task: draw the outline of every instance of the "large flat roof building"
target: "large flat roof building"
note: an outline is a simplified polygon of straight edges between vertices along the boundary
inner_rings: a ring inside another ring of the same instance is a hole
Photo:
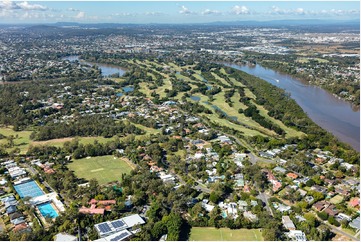
[[[121,241],[126,240],[133,235],[132,233],[127,230],[123,230],[119,232],[117,232],[115,233],[105,237],[95,240],[93,241],[99,242],[116,241]]]
[[[99,237],[103,238],[124,230],[131,228],[136,225],[141,225],[145,223],[145,222],[138,214],[134,214],[123,218],[111,221],[103,222],[104,223],[95,224],[94,226],[98,233]]]

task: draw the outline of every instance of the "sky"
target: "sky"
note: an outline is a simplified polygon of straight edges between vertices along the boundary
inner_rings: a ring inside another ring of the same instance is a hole
[[[360,2],[356,0],[354,1],[238,1],[111,1],[107,2],[103,1],[18,1],[0,0],[0,24],[21,23],[44,23],[67,22],[92,23],[202,23],[222,21],[250,21],[255,20],[260,21],[279,20],[298,19],[345,20],[359,20],[360,16]]]

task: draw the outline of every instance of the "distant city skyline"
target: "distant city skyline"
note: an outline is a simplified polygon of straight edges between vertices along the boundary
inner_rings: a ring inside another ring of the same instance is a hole
[[[202,1],[195,2],[191,1],[160,1],[156,2],[150,1],[112,1],[108,2],[94,1],[89,2],[79,1],[75,2],[71,1],[12,1],[6,0],[0,2],[0,24],[15,23],[44,23],[67,22],[92,23],[200,23],[223,21],[259,21],[303,19],[338,20],[358,20],[360,17],[360,5],[359,1],[321,1],[317,2],[307,1]]]

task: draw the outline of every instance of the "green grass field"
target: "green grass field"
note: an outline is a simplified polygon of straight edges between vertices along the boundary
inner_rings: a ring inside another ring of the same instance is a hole
[[[220,228],[220,229],[209,227],[193,227],[191,230],[191,234],[189,240],[190,241],[263,241],[263,238],[261,233],[259,229],[240,229],[232,230],[228,228]]]
[[[329,61],[325,59],[317,58],[298,58],[296,61],[300,63],[309,63],[311,59],[312,60],[317,61],[317,62],[322,63],[328,63]]]
[[[16,148],[19,148],[21,154],[25,154],[28,150],[30,145],[34,146],[43,145],[61,147],[63,147],[64,143],[68,141],[72,141],[76,137],[69,137],[54,139],[43,141],[36,141],[30,140],[30,136],[33,131],[13,131],[11,127],[0,127],[0,134],[1,134],[7,137],[11,135],[15,136],[14,142],[14,146],[6,149],[8,153]],[[114,139],[115,138],[106,138],[99,136],[94,137],[78,137],[81,144],[93,144],[95,140],[101,143],[105,143]],[[156,134],[161,131],[155,129],[149,128],[139,124],[133,124],[147,133],[143,135],[137,135],[135,139],[142,139],[152,134]],[[5,138],[0,140],[0,144],[7,144],[9,141]],[[121,137],[120,140],[125,139],[125,137]]]
[[[26,150],[27,152],[30,141],[30,134],[33,132],[29,131],[15,131],[10,127],[1,127],[0,130],[0,134],[1,134],[7,137],[11,135],[18,138],[15,138],[14,141],[14,147],[10,148],[7,149],[8,152],[16,148],[19,148],[22,154],[26,153]],[[6,138],[2,139],[0,139],[0,144],[7,144],[8,142]]]
[[[88,180],[95,178],[101,185],[105,184],[109,182],[120,180],[123,173],[129,174],[132,169],[125,161],[119,158],[115,158],[112,154],[107,156],[103,156],[88,158],[86,158],[75,160],[67,166],[69,169],[74,171],[76,176],[80,178],[84,178]]]

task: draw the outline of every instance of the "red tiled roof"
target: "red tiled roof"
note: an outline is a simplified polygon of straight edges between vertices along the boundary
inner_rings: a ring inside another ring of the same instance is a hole
[[[270,172],[268,172],[267,175],[268,180],[276,180],[275,176]]]
[[[325,160],[319,157],[314,160],[318,163],[323,163]]]
[[[53,174],[56,172],[51,168],[47,169],[44,169],[44,172],[48,174]]]
[[[294,173],[288,173],[286,176],[291,178],[294,179],[298,178],[298,175]]]
[[[357,197],[353,197],[355,198],[351,198],[350,202],[349,200],[349,205],[353,207],[355,207],[359,206],[360,202],[359,198]]]
[[[97,204],[104,205],[116,204],[116,200],[101,200],[97,202],[99,203]]]
[[[244,192],[250,192],[250,187],[247,185],[245,185],[243,189]]]
[[[88,208],[82,207],[84,208],[80,208],[79,211],[80,213],[89,214],[101,214],[103,215],[105,210],[102,208],[96,208],[94,209]]]
[[[282,184],[281,183],[277,181],[278,182],[273,183],[273,191],[275,191],[279,190],[282,186]]]
[[[25,229],[29,227],[28,226],[25,222],[23,223],[21,223],[15,226],[13,230],[13,231],[17,232]]]

